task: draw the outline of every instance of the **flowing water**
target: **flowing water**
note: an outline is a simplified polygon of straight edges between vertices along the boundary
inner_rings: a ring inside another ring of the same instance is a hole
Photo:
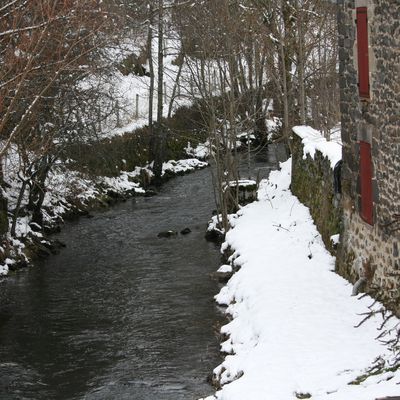
[[[190,400],[213,393],[206,379],[214,367],[220,363],[219,344],[214,332],[216,323],[222,318],[212,300],[219,287],[210,277],[220,262],[219,248],[203,239],[206,223],[214,206],[211,184],[210,170],[206,169],[186,176],[176,178],[163,185],[159,195],[149,198],[135,198],[102,212],[95,213],[93,218],[67,224],[57,238],[68,245],[58,255],[52,256],[29,270],[20,272],[0,283],[0,400],[34,399],[143,400]],[[192,233],[171,238],[157,238],[158,232],[171,229],[179,231],[187,227],[191,229]],[[270,167],[263,161],[257,164],[265,174]]]

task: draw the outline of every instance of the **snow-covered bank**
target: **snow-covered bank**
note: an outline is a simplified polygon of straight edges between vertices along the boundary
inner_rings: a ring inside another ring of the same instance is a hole
[[[213,371],[223,387],[215,395],[206,399],[231,400],[284,400],[300,398],[309,398],[321,400],[372,400],[382,397],[399,394],[400,373],[396,371],[367,376],[366,372],[379,356],[390,366],[391,350],[375,339],[381,332],[382,315],[378,314],[371,318],[359,328],[355,328],[372,302],[370,297],[359,298],[351,296],[352,286],[333,272],[335,259],[325,249],[307,208],[289,191],[291,162],[283,162],[281,171],[272,172],[268,181],[262,181],[259,193],[259,200],[241,209],[231,221],[233,227],[227,234],[222,250],[230,249],[234,252],[229,261],[236,269],[240,268],[216,297],[219,304],[228,306],[226,312],[232,316],[232,321],[222,327],[221,332],[227,339],[221,346],[222,351],[228,354],[223,363]]]
[[[69,169],[60,164],[55,166],[49,174],[46,183],[46,191],[42,209],[43,215],[43,227],[40,227],[32,222],[32,215],[27,209],[28,197],[25,191],[20,209],[20,216],[16,221],[15,235],[7,234],[5,248],[0,247],[0,256],[3,256],[3,263],[0,257],[0,276],[4,276],[19,265],[25,265],[30,263],[30,255],[35,255],[36,249],[46,252],[51,252],[52,245],[43,235],[43,229],[50,231],[61,224],[69,217],[86,213],[92,209],[110,204],[118,198],[122,199],[128,196],[146,194],[146,189],[142,184],[143,175],[147,176],[145,180],[150,184],[153,174],[149,165],[145,167],[137,167],[132,171],[122,171],[120,175],[116,177],[89,176]],[[9,188],[4,193],[8,201],[9,214],[13,215],[21,187],[21,182],[18,176],[18,169],[12,167],[19,164],[11,162],[15,154],[9,154],[6,164],[7,168],[5,178]],[[191,172],[206,167],[209,163],[193,158],[175,161],[171,160],[164,163],[162,175],[167,179],[173,176]]]

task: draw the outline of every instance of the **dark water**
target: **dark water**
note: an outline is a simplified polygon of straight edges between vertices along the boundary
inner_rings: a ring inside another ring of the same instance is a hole
[[[217,248],[203,239],[205,225],[214,206],[209,168],[168,182],[158,196],[150,198],[135,198],[94,216],[66,226],[58,238],[66,243],[67,247],[38,266],[8,279],[0,284],[0,399],[14,400],[27,399],[102,399],[167,400],[194,399],[211,393],[212,389],[206,381],[207,375],[220,363],[218,342],[213,328],[220,317],[213,301],[213,295],[218,291],[217,284],[208,277],[218,266],[220,256]],[[192,230],[191,234],[171,239],[157,239],[157,233],[163,230],[180,230],[186,227]],[[268,169],[263,159],[257,164],[265,175]]]

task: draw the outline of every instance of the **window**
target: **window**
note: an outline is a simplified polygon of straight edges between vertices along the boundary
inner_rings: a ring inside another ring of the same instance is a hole
[[[372,167],[371,150],[371,146],[368,142],[360,141],[360,181],[361,203],[361,211],[360,209],[361,218],[366,222],[371,225],[373,225],[373,203],[372,180]]]
[[[368,38],[368,24],[367,7],[358,7],[356,10],[357,20],[356,18],[357,32],[357,46],[358,68],[358,76],[359,94],[360,98],[367,99],[371,98],[370,97],[369,70]]]

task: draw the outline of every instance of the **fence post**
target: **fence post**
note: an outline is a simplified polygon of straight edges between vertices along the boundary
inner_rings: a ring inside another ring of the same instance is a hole
[[[136,94],[136,105],[135,114],[135,118],[138,119],[139,115],[139,94]]]

